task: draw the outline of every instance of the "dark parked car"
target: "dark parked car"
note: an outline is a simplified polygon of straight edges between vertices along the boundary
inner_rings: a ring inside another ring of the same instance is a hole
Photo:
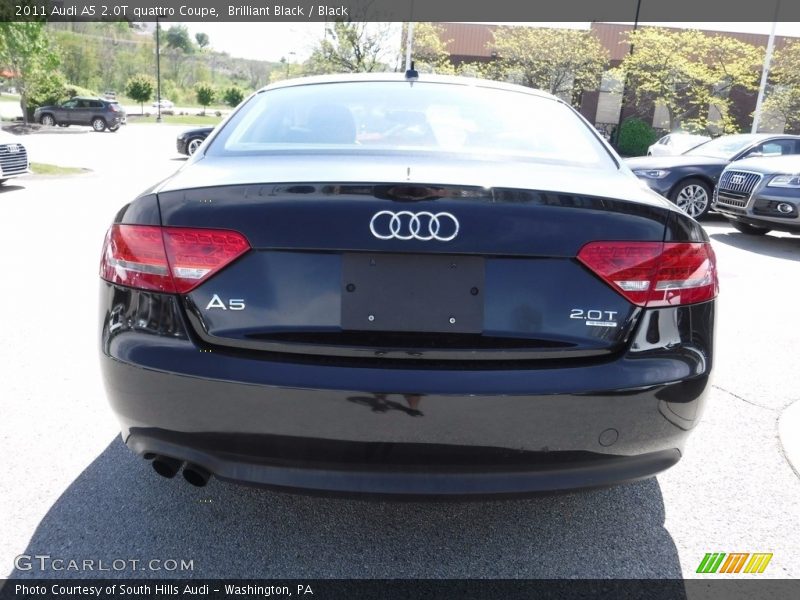
[[[59,106],[44,106],[36,109],[34,115],[35,121],[48,126],[58,125],[62,126],[77,125],[91,126],[94,130],[100,132],[106,129],[113,132],[117,131],[121,125],[126,124],[126,112],[117,102],[104,99],[75,97]]]
[[[703,217],[710,209],[716,184],[724,168],[732,162],[748,157],[800,154],[800,136],[765,134],[739,134],[719,137],[695,147],[677,156],[649,157],[632,158],[625,161],[637,176],[644,180],[650,188],[673,201],[688,214],[695,218]]]
[[[176,144],[178,152],[190,156],[196,151],[209,134],[213,131],[214,127],[204,127],[187,130],[183,132],[177,137]]]
[[[772,230],[784,231],[800,235],[800,156],[787,156],[785,157],[755,158],[742,160],[730,166],[723,171],[715,194],[714,209],[726,217],[738,231],[751,235],[763,235]]]
[[[101,362],[108,398],[121,423],[123,440],[165,477],[182,471],[189,483],[205,486],[209,476],[282,488],[389,494],[505,494],[602,485],[648,477],[675,464],[701,413],[712,367],[717,276],[713,251],[701,225],[641,184],[588,122],[561,99],[523,87],[472,79],[373,75],[308,78],[269,85],[243,103],[181,170],[122,208],[108,232],[101,259]]]
[[[25,146],[17,141],[15,137],[5,132],[0,131],[0,185],[13,178],[30,173],[30,167],[28,155]]]

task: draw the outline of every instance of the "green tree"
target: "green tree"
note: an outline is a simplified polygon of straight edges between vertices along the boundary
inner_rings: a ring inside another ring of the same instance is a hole
[[[450,61],[450,54],[446,46],[453,41],[442,39],[444,30],[441,26],[431,23],[420,22],[415,24],[413,35],[412,53],[415,69],[420,72],[431,72],[441,74],[454,74],[456,70]],[[404,26],[403,39],[403,46],[405,49],[405,41],[407,34],[407,30]]]
[[[236,86],[231,86],[224,91],[223,99],[227,105],[233,108],[237,106],[241,103],[244,98],[244,93],[241,89]]]
[[[312,74],[318,74],[344,72],[373,72],[387,69],[386,60],[391,45],[390,40],[392,29],[390,24],[340,21],[336,21],[327,25],[325,38],[317,44],[305,65],[305,72]]]
[[[738,127],[730,112],[730,92],[735,86],[753,91],[757,85],[762,52],[753,46],[724,35],[708,35],[696,30],[670,30],[646,27],[629,34],[628,41],[634,45],[634,53],[626,56],[619,68],[620,79],[624,79],[637,103],[648,101],[663,105],[668,112],[671,129],[681,127],[696,130],[707,130],[712,124],[710,112],[713,104],[719,113],[718,128],[725,132],[736,132]]]
[[[210,38],[207,34],[202,32],[195,33],[195,40],[198,46],[202,49],[204,49],[209,46],[210,42]]]
[[[794,41],[775,53],[770,72],[770,90],[762,105],[765,116],[776,116],[783,120],[786,129],[795,132],[800,130],[800,42]],[[768,118],[764,125],[770,125]]]
[[[491,47],[498,59],[487,65],[484,72],[492,78],[509,80],[529,87],[544,90],[578,104],[583,91],[598,89],[602,73],[608,63],[608,53],[589,31],[580,30],[514,26],[497,28],[494,33],[494,40]]]
[[[51,47],[50,41],[43,23],[35,22],[1,22],[0,27],[0,64],[4,65],[12,74],[11,78],[20,95],[20,105],[22,110],[24,123],[27,125],[29,117],[29,101],[31,94],[37,87],[47,83],[59,65],[58,57]]]
[[[125,88],[126,95],[135,101],[140,102],[142,115],[144,113],[143,108],[143,103],[150,100],[154,93],[156,85],[152,77],[143,74],[139,74],[130,78],[127,82]]]
[[[34,107],[57,104],[70,95],[71,90],[67,87],[66,82],[62,74],[57,71],[52,71],[36,77],[34,83],[29,87],[28,109],[31,113]]]
[[[61,70],[68,81],[74,84],[86,87],[95,87],[92,80],[99,71],[98,56],[95,44],[88,43],[84,37],[70,32],[56,32],[53,36],[54,47],[60,56]]]
[[[195,48],[186,26],[180,25],[173,25],[166,31],[165,38],[165,42],[168,48],[180,50],[187,54],[190,54],[194,52]]]
[[[648,147],[654,143],[658,137],[654,129],[642,120],[634,118],[628,118],[622,124],[620,130],[618,145],[618,149],[621,154],[625,156],[641,156],[646,154]]]
[[[214,101],[215,93],[214,88],[207,84],[203,83],[198,83],[195,87],[197,102],[203,106],[203,114],[205,114],[205,108]]]
[[[190,74],[193,64],[189,57],[194,54],[196,48],[186,26],[180,25],[172,25],[166,31],[161,33],[162,55],[162,76],[166,76],[174,80],[179,87],[190,86]],[[163,57],[168,59],[165,64]]]

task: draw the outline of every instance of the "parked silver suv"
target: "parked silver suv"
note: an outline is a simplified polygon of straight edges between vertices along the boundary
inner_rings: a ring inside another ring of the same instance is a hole
[[[784,156],[749,158],[733,163],[723,171],[716,189],[713,208],[725,216],[738,231],[751,235],[763,235],[772,230],[784,231],[800,235],[800,155],[784,155]]]

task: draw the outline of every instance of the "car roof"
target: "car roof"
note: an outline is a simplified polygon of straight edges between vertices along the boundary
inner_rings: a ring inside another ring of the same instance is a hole
[[[438,83],[471,87],[479,87],[510,91],[527,94],[563,103],[561,99],[547,92],[519,85],[478,78],[429,74],[421,73],[417,79],[411,80],[407,79],[403,73],[393,73],[361,73],[312,76],[279,81],[261,88],[257,93],[270,90],[282,88],[333,83],[372,82]]]
[[[744,139],[749,139],[753,141],[757,141],[775,138],[783,138],[800,139],[800,135],[793,134],[771,133],[742,133],[738,134],[731,134],[720,136],[718,137],[725,137],[729,138],[734,137],[738,137]]]
[[[749,167],[754,168],[760,168],[765,171],[780,172],[788,172],[795,173],[800,172],[800,155],[780,155],[776,156],[764,156],[747,158],[731,163],[727,168],[733,170],[745,170]]]

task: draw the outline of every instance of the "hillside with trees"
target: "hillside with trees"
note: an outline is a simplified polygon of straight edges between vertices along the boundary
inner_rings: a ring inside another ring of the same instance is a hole
[[[12,72],[20,74],[13,86],[21,92],[29,115],[35,106],[60,100],[77,93],[101,95],[106,91],[112,91],[131,100],[146,110],[156,94],[156,44],[153,24],[64,22],[60,23],[4,23],[3,41],[0,45],[0,61]],[[200,105],[211,98],[218,98],[220,105],[224,100],[238,98],[268,83],[273,70],[281,67],[281,63],[237,58],[213,49],[213,41],[204,32],[192,37],[185,26],[171,25],[160,30],[161,62],[161,96],[181,105]],[[212,94],[205,93],[198,99],[198,86]]]
[[[61,70],[68,82],[88,89],[124,91],[129,80],[140,75],[156,77],[156,45],[153,25],[118,23],[76,23],[48,23],[54,46],[60,55],[62,62]],[[213,49],[213,41],[204,32],[192,37],[184,25],[171,25],[160,30],[162,96],[180,104],[197,104],[195,88],[200,83],[222,90],[235,86],[249,92],[269,83],[270,73],[280,67],[280,63],[237,58]]]
[[[741,129],[748,115],[733,115],[733,94],[755,93],[765,50],[722,34],[648,27],[629,33],[626,41],[636,48],[614,69],[609,69],[609,54],[589,31],[522,27],[497,27],[487,47],[493,58],[477,62],[452,62],[442,26],[430,23],[415,23],[414,55],[417,71],[473,76],[511,82],[550,91],[579,108],[585,93],[597,90],[605,73],[625,83],[627,101],[638,107],[663,106],[672,128],[731,133]],[[79,93],[101,94],[111,89],[145,111],[155,97],[156,46],[153,23],[74,23],[5,23],[0,38],[0,67],[17,74],[12,81],[28,108]],[[185,25],[171,24],[160,30],[161,60],[161,96],[181,106],[234,106],[250,92],[266,84],[286,78],[328,73],[400,71],[404,68],[406,25],[333,21],[327,24],[324,38],[316,41],[306,61],[271,62],[236,58],[214,49],[214,39],[201,32],[192,36]],[[776,53],[765,107],[791,130],[800,129],[800,43],[794,42]]]

